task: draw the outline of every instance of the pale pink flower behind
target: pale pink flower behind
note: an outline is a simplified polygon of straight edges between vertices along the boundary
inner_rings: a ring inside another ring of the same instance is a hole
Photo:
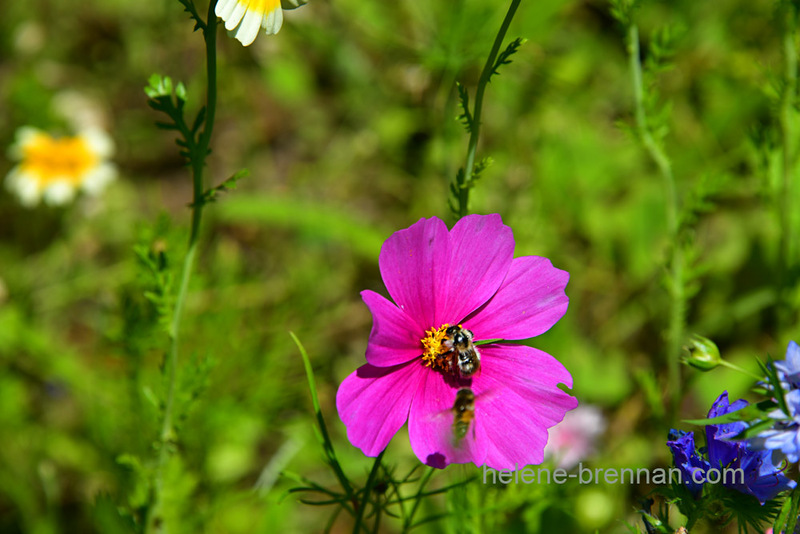
[[[596,442],[605,430],[606,426],[605,418],[599,408],[589,405],[581,405],[576,409],[567,413],[562,422],[550,429],[548,442],[545,448],[545,457],[553,458],[558,466],[564,469],[571,469],[596,452]]]

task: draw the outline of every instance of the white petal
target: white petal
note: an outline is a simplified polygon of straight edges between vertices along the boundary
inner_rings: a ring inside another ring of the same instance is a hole
[[[26,207],[32,207],[39,203],[40,193],[37,179],[35,176],[25,173],[19,171],[19,167],[15,167],[8,175],[6,181],[6,185],[7,189],[16,195],[19,199],[21,204]]]
[[[99,158],[104,159],[110,157],[113,153],[114,145],[110,136],[100,129],[93,128],[83,131],[80,135],[90,148]]]
[[[12,159],[23,159],[25,147],[35,141],[36,138],[42,135],[46,135],[41,130],[28,126],[24,126],[17,129],[15,143],[10,146],[8,151],[9,155]]]
[[[264,17],[262,25],[265,30],[267,35],[272,35],[277,33],[280,29],[282,25],[283,19],[283,15],[282,10],[279,6],[270,13]]]
[[[247,7],[239,1],[237,0],[235,4],[234,9],[229,17],[226,21],[225,27],[228,31],[232,31],[239,23],[247,10]]]
[[[25,207],[30,208],[34,207],[39,203],[41,195],[39,189],[35,185],[29,182],[24,184],[24,187],[18,188],[16,192],[21,204]]]
[[[105,188],[107,184],[116,178],[116,168],[111,164],[107,163],[103,163],[86,174],[83,179],[82,188],[85,192],[91,195],[97,195]]]
[[[236,39],[240,41],[245,46],[250,45],[256,37],[263,17],[263,13],[252,10],[248,10],[236,34]]]
[[[75,189],[67,180],[59,180],[54,182],[45,189],[43,193],[44,202],[50,205],[62,205],[71,201],[75,194]]]
[[[235,7],[237,0],[219,0],[215,8],[215,14],[219,17],[226,22]]]

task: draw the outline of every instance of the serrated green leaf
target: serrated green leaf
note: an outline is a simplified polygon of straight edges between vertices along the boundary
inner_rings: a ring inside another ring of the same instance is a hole
[[[461,114],[456,117],[464,126],[467,132],[471,134],[474,126],[472,114],[469,105],[469,94],[467,90],[460,82],[456,82],[456,85],[459,97],[459,101],[461,109]]]
[[[499,69],[502,65],[511,64],[511,56],[513,56],[526,41],[525,39],[518,37],[511,42],[498,56],[494,64],[491,72],[489,76],[489,81],[493,75],[499,75]]]
[[[227,192],[236,189],[238,180],[249,175],[249,169],[241,169],[225,180],[217,186],[208,190],[203,193],[201,203],[204,204],[215,202],[219,194]],[[191,203],[189,207],[194,207],[196,203]]]
[[[493,164],[494,160],[490,157],[485,157],[480,160],[475,166],[473,170],[472,179],[469,185],[471,187],[482,177],[482,173],[489,167]]]
[[[206,26],[206,22],[202,19],[196,9],[192,0],[178,0],[180,4],[184,6],[184,11],[189,13],[191,19],[195,21],[193,31],[201,30],[205,30]]]

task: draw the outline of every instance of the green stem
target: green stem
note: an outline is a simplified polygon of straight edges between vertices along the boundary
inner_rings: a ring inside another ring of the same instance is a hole
[[[780,127],[782,147],[782,178],[779,199],[780,241],[778,263],[777,292],[779,316],[779,326],[787,323],[789,308],[787,289],[788,275],[792,265],[792,252],[793,234],[791,209],[792,201],[792,177],[794,162],[794,136],[793,119],[797,88],[797,77],[798,61],[796,48],[797,12],[791,3],[785,8],[790,12],[786,13],[783,40],[783,48],[785,64],[784,85],[781,97],[780,114]]]
[[[214,123],[216,103],[216,35],[217,19],[215,13],[216,0],[210,0],[207,19],[203,32],[206,45],[207,73],[207,101],[204,127],[197,144],[191,144],[191,167],[193,187],[192,220],[187,252],[183,262],[181,279],[169,332],[170,346],[166,362],[166,368],[168,389],[159,441],[159,453],[155,476],[153,505],[148,514],[146,533],[160,531],[162,526],[161,520],[164,470],[171,454],[170,444],[174,437],[173,428],[173,414],[175,401],[176,379],[178,362],[179,332],[183,311],[195,260],[202,218],[204,185],[203,173]]]
[[[759,381],[763,380],[765,378],[762,376],[760,376],[745,369],[729,362],[725,360],[721,360],[720,363],[721,365],[729,368],[736,371],[747,375]]]
[[[480,132],[483,101],[486,88],[492,75],[495,62],[501,46],[511,22],[516,12],[521,0],[512,0],[511,4],[501,25],[483,70],[476,90],[475,103],[472,115],[473,119],[471,132],[468,146],[467,159],[463,181],[459,186],[458,207],[458,214],[459,218],[466,216],[468,211],[469,194],[475,162],[475,158]]]
[[[667,195],[667,223],[669,236],[673,246],[669,268],[671,305],[667,338],[667,349],[668,381],[670,394],[672,413],[676,413],[680,397],[680,357],[684,331],[686,301],[684,283],[684,261],[680,241],[680,230],[678,218],[679,199],[670,161],[666,154],[653,137],[648,125],[644,104],[644,91],[640,58],[638,28],[634,23],[628,26],[628,49],[635,101],[635,110],[637,129],[645,149],[658,167],[663,179]]]
[[[289,333],[299,350],[304,364],[313,406],[317,420],[322,441],[322,445],[328,461],[344,490],[348,499],[352,499],[353,493],[353,489],[339,463],[334,450],[332,442],[329,436],[317,394],[314,375],[310,360],[304,347],[300,341],[294,333],[290,331]]]
[[[355,521],[353,532],[354,534],[358,534],[361,529],[366,507],[367,507],[377,475],[385,450],[385,448],[375,459],[373,466],[367,480],[366,487],[365,485],[363,498],[359,504]]]
[[[414,502],[410,513],[404,522],[402,533],[406,533],[409,532],[413,526],[413,519],[422,501],[422,497],[424,496],[424,489],[425,487],[432,477],[434,473],[434,468],[429,468],[427,472],[423,476],[420,482],[420,485],[414,498]]]

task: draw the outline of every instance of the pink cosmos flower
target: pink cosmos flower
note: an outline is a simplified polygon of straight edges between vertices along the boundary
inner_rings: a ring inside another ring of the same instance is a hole
[[[422,462],[440,469],[450,463],[472,463],[503,470],[542,462],[549,428],[561,421],[567,411],[577,407],[577,400],[557,387],[560,382],[571,388],[573,379],[563,365],[548,354],[531,347],[503,342],[537,337],[555,324],[565,313],[569,302],[564,290],[570,275],[553,267],[549,259],[533,256],[513,258],[514,241],[511,229],[503,224],[499,214],[465,216],[448,232],[446,225],[438,218],[422,219],[407,229],[396,232],[384,243],[379,258],[380,273],[394,303],[366,289],[361,296],[374,317],[366,353],[367,362],[343,381],[337,393],[337,410],[347,429],[348,439],[368,456],[377,456],[407,420],[412,450]],[[453,340],[454,328],[472,333],[480,368],[466,373],[459,364],[458,352],[468,347]],[[479,344],[487,339],[504,341]]]

